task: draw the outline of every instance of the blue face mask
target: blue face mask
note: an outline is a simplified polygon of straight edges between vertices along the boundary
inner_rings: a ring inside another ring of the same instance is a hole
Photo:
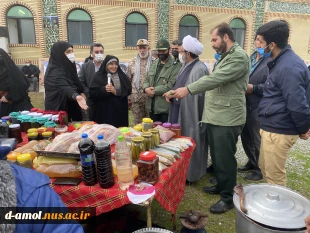
[[[262,57],[267,58],[271,56],[271,51],[270,51],[266,53],[265,54],[265,49],[269,46],[269,45],[264,48],[257,48],[257,51]]]
[[[218,62],[221,58],[221,55],[217,53],[216,54],[215,52],[214,57]]]

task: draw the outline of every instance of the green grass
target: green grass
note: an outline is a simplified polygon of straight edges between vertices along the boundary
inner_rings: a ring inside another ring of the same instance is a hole
[[[219,195],[208,195],[202,191],[203,187],[211,185],[209,182],[210,175],[206,175],[197,183],[190,186],[186,186],[183,199],[178,208],[176,215],[178,217],[183,212],[190,210],[199,210],[209,215],[206,230],[211,233],[235,233],[235,211],[233,210],[221,215],[214,215],[209,212],[210,206],[219,200]],[[301,141],[301,146],[294,145],[296,146],[291,150],[288,161],[287,170],[288,183],[287,187],[299,193],[309,199],[310,199],[310,150],[306,149],[310,147],[310,140],[306,141],[307,142]],[[171,214],[161,207],[157,201],[154,201],[152,207],[152,219],[153,223],[164,227],[168,229],[172,230]],[[34,107],[43,108],[43,93],[30,93],[31,99]],[[239,140],[238,147],[237,158],[239,165],[244,164],[246,160],[246,158]],[[127,208],[137,210],[139,211],[142,220],[146,221],[146,208],[134,205],[128,205]],[[245,174],[238,174],[238,183],[242,183],[244,185],[251,184],[244,179]],[[181,225],[177,217],[177,231],[180,233]],[[133,124],[133,120],[131,112],[129,114],[129,120],[131,127]]]

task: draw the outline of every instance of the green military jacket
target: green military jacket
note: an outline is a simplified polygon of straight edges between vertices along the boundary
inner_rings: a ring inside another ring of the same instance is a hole
[[[167,103],[165,99],[162,95],[168,91],[171,90],[175,83],[178,74],[181,67],[182,66],[180,62],[175,63],[173,57],[169,55],[169,59],[162,69],[157,79],[156,83],[154,83],[155,73],[156,75],[157,65],[161,62],[157,58],[151,65],[148,72],[145,80],[143,85],[143,89],[150,87],[155,87],[155,93],[154,97],[148,97],[146,103],[146,110],[151,113],[151,107],[153,98],[154,98],[154,114],[169,113],[169,103]]]
[[[204,76],[197,81],[187,86],[189,91],[193,95],[206,91],[204,111],[203,113],[202,122],[220,126],[236,126],[245,124],[246,118],[246,102],[245,95],[247,88],[248,80],[249,82],[250,66],[251,66],[249,57],[243,49],[236,43],[235,43],[229,51],[221,56],[221,59],[211,75]]]

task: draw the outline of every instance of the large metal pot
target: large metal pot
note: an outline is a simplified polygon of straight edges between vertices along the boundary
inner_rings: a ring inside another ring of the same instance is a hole
[[[239,196],[235,193],[233,199],[236,210],[236,232],[241,233],[304,233],[306,229],[304,220],[310,213],[310,201],[301,195],[287,188],[281,186],[266,184],[257,184],[251,185],[244,186],[245,207],[248,211],[246,215],[241,211],[240,206]]]

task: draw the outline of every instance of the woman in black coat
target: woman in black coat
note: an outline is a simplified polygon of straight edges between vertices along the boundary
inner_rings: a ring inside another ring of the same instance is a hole
[[[93,113],[91,119],[97,123],[101,124],[103,123],[112,125],[116,127],[128,126],[128,101],[127,97],[131,94],[131,85],[130,81],[127,76],[122,70],[119,65],[119,61],[117,57],[109,55],[107,55],[100,68],[98,72],[94,76],[90,84],[89,92],[90,98],[93,102]]]
[[[63,41],[59,41],[54,44],[51,49],[51,53],[48,66],[46,72],[44,79],[45,93],[45,110],[61,110],[67,112],[69,121],[82,121],[82,113],[81,109],[86,110],[88,107],[86,103],[86,98],[83,92],[83,87],[78,77],[74,57],[73,50],[73,46],[67,42]]]
[[[30,101],[27,91],[29,87],[29,82],[24,75],[15,64],[4,50],[0,48],[0,118],[3,116],[8,116],[12,112],[16,112],[25,110],[29,110],[33,107]]]

